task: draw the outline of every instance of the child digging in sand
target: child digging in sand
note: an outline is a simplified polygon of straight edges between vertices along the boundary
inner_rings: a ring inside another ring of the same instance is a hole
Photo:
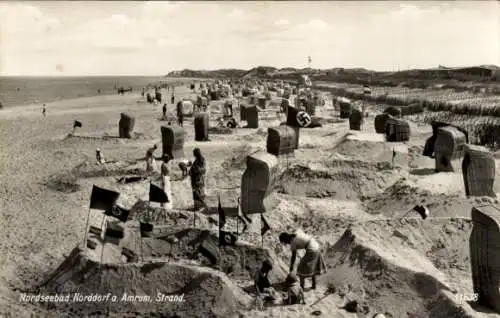
[[[268,276],[273,267],[272,260],[268,259],[262,263],[261,268],[257,272],[254,277],[255,288],[257,295],[256,301],[260,309],[262,309],[265,302],[273,302],[277,300],[277,296],[275,290],[271,285]]]
[[[285,300],[285,304],[289,305],[300,304],[305,304],[305,302],[304,293],[302,288],[299,283],[299,281],[297,277],[294,273],[290,273],[287,277],[285,281],[285,283],[287,287],[287,299]]]
[[[255,275],[254,280],[257,293],[258,296],[261,296],[263,294],[271,294],[268,292],[272,289],[268,276],[273,267],[273,265],[272,261],[268,259],[263,262],[260,269],[259,270]],[[271,295],[266,295],[269,296]]]

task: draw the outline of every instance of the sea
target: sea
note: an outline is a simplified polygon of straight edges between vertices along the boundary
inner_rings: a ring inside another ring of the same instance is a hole
[[[181,81],[180,79],[169,79],[160,76],[152,77],[126,76],[128,77],[106,76],[96,76],[92,77],[0,77],[0,101],[4,107],[12,107],[22,105],[42,103],[46,103],[63,99],[70,99],[74,98],[95,96],[101,94],[116,94],[116,87],[123,87],[127,88],[132,87],[133,91],[140,92],[142,88],[150,84],[160,84],[158,83]]]

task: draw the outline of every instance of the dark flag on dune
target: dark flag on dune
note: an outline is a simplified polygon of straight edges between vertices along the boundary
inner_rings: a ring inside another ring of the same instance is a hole
[[[75,120],[73,126],[73,128],[78,128],[76,127],[80,128],[82,127],[82,123],[80,121],[76,120]]]
[[[412,209],[415,211],[420,215],[423,220],[425,220],[428,216],[429,218],[429,211],[425,206],[421,205],[417,205]]]
[[[169,201],[167,194],[164,191],[164,190],[157,186],[152,183],[150,183],[149,200],[151,202],[166,203],[170,202]]]
[[[120,195],[118,192],[101,188],[94,185],[93,186],[92,192],[90,200],[90,209],[94,209],[106,211],[111,210]]]
[[[122,222],[127,222],[129,214],[130,214],[130,210],[128,210],[116,205],[113,205],[111,209],[105,211],[105,215],[114,217]]]
[[[264,217],[262,213],[261,215],[261,236],[264,236],[266,232],[270,230],[271,228],[268,223],[266,219]]]
[[[153,232],[153,224],[140,222],[140,231],[141,237],[151,237]]]

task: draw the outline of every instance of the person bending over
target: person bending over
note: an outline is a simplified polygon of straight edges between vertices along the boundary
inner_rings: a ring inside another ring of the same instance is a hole
[[[289,244],[292,252],[290,268],[290,273],[293,272],[297,254],[297,250],[305,249],[306,253],[302,258],[297,268],[297,274],[300,279],[300,284],[302,288],[304,288],[305,278],[311,278],[312,282],[312,289],[316,289],[316,276],[323,274],[326,268],[320,250],[320,246],[316,239],[299,229],[292,233],[280,233],[279,238],[280,242],[284,244]]]

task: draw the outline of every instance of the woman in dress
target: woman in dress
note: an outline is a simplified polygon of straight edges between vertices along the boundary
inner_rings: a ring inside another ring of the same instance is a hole
[[[192,164],[189,173],[191,180],[191,184],[193,195],[194,206],[194,210],[198,210],[202,208],[206,208],[207,206],[205,202],[205,184],[206,164],[205,159],[201,153],[201,151],[198,147],[193,150],[193,154],[195,159]]]
[[[155,163],[154,153],[157,149],[157,145],[155,144],[153,147],[148,149],[146,153],[145,160],[146,158],[146,170],[147,172],[151,172],[155,171],[156,161]]]
[[[326,268],[321,253],[319,243],[311,236],[299,229],[292,233],[281,233],[279,237],[280,242],[284,244],[289,244],[292,252],[290,268],[290,273],[293,272],[297,254],[297,250],[305,249],[306,253],[302,258],[297,268],[297,274],[300,279],[300,284],[302,288],[304,288],[305,278],[312,278],[312,289],[316,289],[316,276],[323,274]]]
[[[163,189],[166,194],[168,198],[169,202],[165,203],[162,203],[162,207],[166,209],[172,209],[173,205],[172,199],[173,199],[171,190],[170,175],[170,170],[169,163],[171,159],[168,154],[164,154],[163,158],[163,162],[161,166],[161,173]]]

